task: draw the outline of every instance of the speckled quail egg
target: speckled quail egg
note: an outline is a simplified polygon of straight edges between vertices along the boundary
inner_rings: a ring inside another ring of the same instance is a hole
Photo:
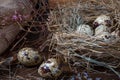
[[[108,27],[104,25],[99,25],[95,30],[95,35],[98,35],[104,32],[109,32],[110,31]]]
[[[97,38],[97,39],[107,43],[111,42],[114,38],[114,36],[113,36],[108,32],[103,32],[95,37]]]
[[[18,53],[17,55],[18,61],[22,64],[26,66],[34,66],[40,63],[41,63],[42,59],[42,58],[37,50],[35,50],[32,48],[31,48],[25,47],[27,48],[22,48]]]
[[[62,72],[62,71],[58,62],[57,63],[57,59],[53,58],[48,59],[45,63],[44,61],[40,66],[38,70],[38,74],[39,72],[40,76],[45,77],[51,77],[52,78],[60,76],[60,75]]]
[[[81,24],[81,25],[77,27],[76,33],[81,34],[89,35],[89,36],[93,35],[93,31],[90,26],[85,24]]]
[[[94,27],[95,28],[99,26],[99,25],[103,25],[110,26],[111,24],[110,16],[105,15],[101,15],[97,17],[93,23]]]

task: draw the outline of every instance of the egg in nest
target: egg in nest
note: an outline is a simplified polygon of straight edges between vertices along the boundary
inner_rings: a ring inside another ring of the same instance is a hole
[[[91,27],[90,26],[85,24],[82,24],[78,26],[76,32],[78,34],[80,34],[83,35],[81,34],[91,36],[93,35],[93,31]]]
[[[53,58],[48,59],[45,63],[44,61],[40,66],[38,70],[38,74],[39,72],[40,76],[45,77],[51,77],[52,78],[60,76],[61,72],[62,73],[59,63],[58,64],[57,59]]]
[[[108,32],[102,32],[101,34],[97,35],[96,39],[97,37],[97,39],[107,43],[113,42],[111,41],[115,39],[115,37]]]
[[[42,58],[38,51],[33,49],[34,48],[30,48],[26,47],[27,48],[22,48],[18,53],[17,55],[18,61],[22,64],[26,66],[34,66],[40,63],[41,63],[42,59]]]
[[[93,23],[94,27],[95,28],[99,26],[100,25],[104,25],[109,27],[111,24],[110,16],[105,15],[101,15],[97,17]]]
[[[109,32],[110,31],[108,27],[104,25],[102,25],[98,26],[95,30],[95,35],[98,35],[104,32]]]

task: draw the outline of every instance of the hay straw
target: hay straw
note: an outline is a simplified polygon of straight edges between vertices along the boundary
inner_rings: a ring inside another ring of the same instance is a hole
[[[104,0],[103,0],[100,2],[95,1],[93,5],[91,2],[93,2],[90,0],[89,1],[76,3],[72,3],[72,5],[58,5],[58,8],[50,12],[49,21],[47,24],[47,25],[49,29],[53,34],[51,43],[50,47],[52,47],[52,49],[56,51],[56,54],[60,53],[61,54],[65,56],[63,57],[69,56],[69,58],[71,58],[77,55],[77,56],[82,58],[86,60],[91,63],[94,63],[100,66],[103,66],[109,69],[115,73],[116,75],[120,77],[120,73],[119,73],[112,68],[112,67],[108,65],[103,62],[105,58],[106,56],[106,61],[108,62],[107,58],[111,57],[116,61],[120,59],[120,55],[118,58],[113,52],[112,54],[112,50],[117,52],[119,53],[119,51],[117,50],[115,50],[109,47],[107,50],[106,47],[107,46],[116,46],[111,44],[116,44],[120,39],[118,38],[113,40],[112,42],[108,43],[102,41],[98,39],[94,36],[80,35],[75,33],[75,29],[76,30],[78,25],[85,23],[86,23],[92,26],[92,24],[91,22],[98,16],[102,14],[105,14],[111,16],[112,18],[113,23],[112,24],[112,28],[115,27],[116,29],[119,28],[119,8],[114,4],[118,4],[118,0],[115,1],[117,2],[113,2],[113,0],[111,0],[111,3],[106,4]],[[82,51],[77,54],[73,53],[73,55],[67,55],[70,54],[71,50],[74,52],[77,51],[83,50],[83,53]],[[85,55],[91,56],[91,58],[81,56],[80,55],[80,54]],[[99,59],[100,57],[101,62],[98,62],[96,59]],[[117,63],[115,63],[115,65],[119,64]],[[93,56],[95,59],[94,59],[92,59]],[[114,20],[116,21],[114,24]],[[119,66],[115,66],[118,68]],[[85,50],[86,52],[86,53],[84,52]],[[108,49],[112,49],[110,50]],[[112,62],[111,63],[112,65]]]

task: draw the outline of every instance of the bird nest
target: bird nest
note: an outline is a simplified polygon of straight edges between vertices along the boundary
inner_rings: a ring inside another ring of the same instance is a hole
[[[88,24],[92,26],[94,25],[92,24],[96,17],[102,14],[105,14],[111,16],[112,22],[112,26],[108,28],[110,28],[111,32],[118,31],[120,30],[119,15],[119,9],[116,5],[119,1],[116,0],[115,2],[109,1],[111,2],[100,1],[102,2],[92,1],[91,0],[89,1],[82,2],[78,1],[77,3],[66,4],[61,6],[62,5],[58,5],[58,7],[54,10],[50,12],[49,20],[50,20],[47,25],[48,25],[48,29],[53,33],[49,50],[52,51],[56,50],[56,55],[63,55],[65,59],[66,63],[67,62],[69,63],[73,70],[73,65],[78,67],[78,70],[80,67],[84,67],[84,68],[88,67],[89,69],[92,68],[93,70],[97,70],[95,68],[99,66],[105,67],[106,68],[110,70],[120,77],[119,68],[120,68],[119,64],[120,56],[120,41],[119,43],[120,38],[118,37],[114,39],[113,39],[109,42],[105,42],[99,39],[98,40],[96,36],[90,36],[83,34],[78,34],[75,32],[77,28],[80,24]],[[74,63],[70,64],[71,60]],[[118,34],[120,34],[119,32]]]

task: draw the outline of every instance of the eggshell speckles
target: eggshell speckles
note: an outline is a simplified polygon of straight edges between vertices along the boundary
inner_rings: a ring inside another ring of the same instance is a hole
[[[110,16],[105,15],[101,15],[97,17],[93,23],[93,24],[95,28],[99,26],[99,25],[103,25],[110,26],[111,24]]]
[[[97,34],[97,39],[98,39],[107,43],[111,42],[114,38],[114,36],[113,36],[108,32],[104,32],[102,33],[98,35]]]
[[[58,77],[62,72],[60,69],[60,67],[56,59],[52,58],[48,59],[45,63],[44,61],[40,66],[38,70],[38,73],[41,75],[39,76],[46,77]]]
[[[21,49],[18,53],[17,57],[19,62],[24,65],[27,66],[34,66],[38,64],[42,61],[42,57],[40,56],[39,52],[35,50],[32,48],[26,48],[28,47]]]

